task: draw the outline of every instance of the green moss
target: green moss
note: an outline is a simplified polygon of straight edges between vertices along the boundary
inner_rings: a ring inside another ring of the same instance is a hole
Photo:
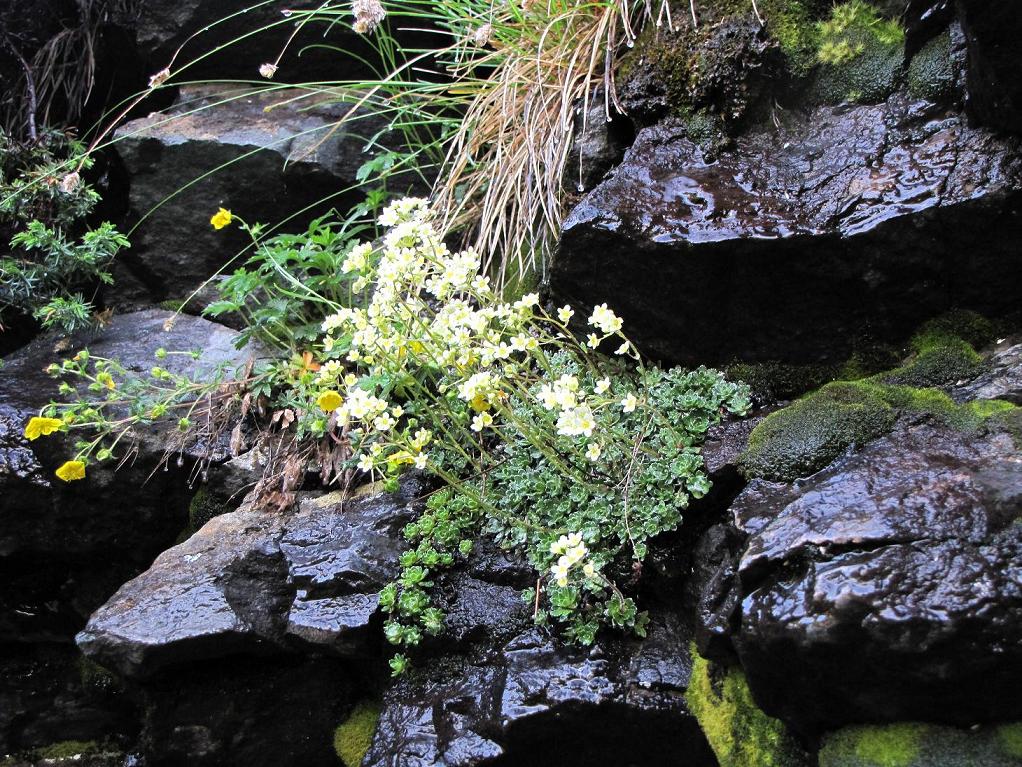
[[[788,734],[782,722],[766,715],[756,706],[742,672],[737,669],[729,669],[716,679],[709,662],[699,656],[693,648],[693,669],[686,697],[689,708],[698,721],[721,767],[796,767],[807,764],[806,756],[799,746]]]
[[[102,752],[99,744],[94,741],[76,741],[71,740],[56,743],[34,750],[35,759],[58,760],[70,759],[82,755],[92,755]]]
[[[861,0],[853,0],[833,7],[830,18],[817,24],[818,44],[816,51],[817,62],[821,65],[812,88],[812,100],[824,103],[834,103],[845,101],[872,103],[885,99],[896,87],[904,59],[904,30],[894,21],[883,19],[874,8]]]
[[[1022,760],[1022,723],[1014,723],[998,727],[996,731],[999,746],[1005,755]]]
[[[196,492],[189,505],[189,526],[193,531],[197,531],[212,519],[228,511],[229,507],[220,501],[204,484]]]
[[[926,726],[917,724],[896,724],[887,726],[847,728],[828,739],[820,755],[820,767],[910,767],[919,755],[921,741],[926,732]]]
[[[913,97],[940,103],[953,95],[955,83],[955,70],[951,55],[951,40],[949,32],[945,32],[929,41],[913,58],[909,65],[907,79],[910,93]]]
[[[819,14],[821,8],[830,4],[803,0],[761,0],[757,4],[759,12],[765,23],[768,35],[776,41],[785,57],[790,71],[797,76],[802,76],[808,73],[815,63],[818,44],[818,31],[815,21]],[[724,12],[732,14],[749,13],[750,4],[741,0],[727,0],[722,4]]]
[[[747,450],[739,457],[739,465],[746,476],[781,481],[790,481],[822,469],[850,446],[863,444],[887,432],[893,427],[897,413],[873,387],[854,382],[834,382],[788,407],[770,415],[753,429]]]
[[[819,753],[819,767],[1018,767],[1022,753],[1022,725],[1015,724],[992,728],[965,730],[949,727],[916,723],[896,723],[887,725],[849,727],[825,737]]]
[[[337,754],[346,767],[358,767],[361,763],[370,746],[377,727],[381,712],[381,707],[379,703],[374,701],[366,701],[357,705],[346,720],[336,729],[334,737],[334,747]]]
[[[975,312],[964,310],[954,310],[925,323],[915,335],[910,343],[916,352],[922,352],[953,342],[965,342],[975,349],[979,349],[993,342],[996,337],[996,330],[993,323]]]
[[[883,376],[885,382],[915,387],[934,387],[948,385],[960,380],[972,378],[982,370],[982,357],[967,343],[959,339],[946,339],[943,343],[926,346],[906,365]]]
[[[121,690],[123,686],[120,679],[114,674],[88,658],[82,656],[77,660],[79,673],[83,689],[92,694],[104,694]]]

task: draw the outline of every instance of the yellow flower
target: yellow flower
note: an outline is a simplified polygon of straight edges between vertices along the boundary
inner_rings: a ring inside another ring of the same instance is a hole
[[[232,222],[233,217],[230,211],[221,207],[216,214],[214,214],[210,220],[211,225],[218,231],[228,225]]]
[[[343,404],[343,399],[337,391],[329,390],[320,394],[317,399],[317,403],[322,410],[328,412],[335,410]]]
[[[491,405],[485,396],[481,394],[477,394],[470,402],[470,405],[475,412],[483,412],[490,409]]]
[[[60,479],[66,482],[85,479],[85,466],[84,462],[77,460],[72,460],[66,462],[56,470],[55,474]]]
[[[60,419],[41,417],[32,417],[27,424],[24,431],[24,436],[30,440],[34,440],[41,436],[47,436],[60,429],[64,422]]]

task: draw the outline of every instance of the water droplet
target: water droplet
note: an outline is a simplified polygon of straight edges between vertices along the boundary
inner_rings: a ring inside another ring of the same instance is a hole
[[[583,184],[579,183],[577,186],[577,190],[578,192],[582,192],[586,189],[585,188]]]

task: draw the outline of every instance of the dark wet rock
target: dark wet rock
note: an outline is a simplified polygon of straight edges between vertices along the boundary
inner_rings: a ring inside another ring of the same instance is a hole
[[[941,30],[945,29],[954,16],[955,8],[954,0],[909,0],[905,9],[903,18],[906,34],[906,40],[905,44],[907,56],[911,57],[927,42]]]
[[[1022,343],[1013,343],[1014,339],[998,346],[983,364],[983,370],[973,379],[955,386],[950,391],[951,396],[958,402],[999,399],[1022,405]]]
[[[639,764],[651,766],[677,764],[680,757],[689,766],[717,764],[683,697],[691,673],[684,628],[662,615],[654,619],[647,641],[602,640],[593,648],[572,648],[523,623],[519,634],[503,644],[478,646],[474,653],[436,658],[388,691],[376,736],[363,764],[372,767],[444,765],[450,767],[473,765],[546,765]]]
[[[733,572],[724,560],[715,582],[704,591],[700,640],[704,650],[721,652],[730,636],[757,702],[769,713],[810,732],[851,722],[928,721],[967,725],[977,722],[1010,720],[1022,715],[1016,690],[1022,679],[1022,477],[1019,451],[1008,433],[960,432],[919,420],[905,421],[891,434],[795,485],[753,481],[732,506],[733,533],[747,538]]]
[[[171,440],[173,423],[137,430],[133,459],[116,472],[115,461],[90,465],[86,480],[66,484],[52,476],[55,469],[74,454],[71,440],[59,434],[29,442],[23,435],[26,422],[52,401],[59,401],[58,384],[44,369],[72,355],[85,346],[95,356],[117,359],[130,374],[145,375],[156,363],[156,349],[202,353],[197,361],[186,355],[169,355],[158,364],[171,372],[199,375],[224,367],[229,375],[249,358],[249,352],[235,349],[236,333],[209,321],[158,310],[148,310],[116,316],[99,334],[57,353],[53,338],[42,338],[5,359],[0,384],[0,492],[6,513],[0,516],[0,558],[20,554],[101,555],[107,558],[123,554],[144,563],[181,530],[190,493],[187,480],[188,466],[171,459],[168,471],[156,470],[168,447],[178,444]],[[226,447],[187,444],[179,455],[189,464],[212,449],[214,458],[228,459]]]
[[[339,764],[332,745],[332,733],[352,699],[357,674],[336,659],[291,657],[255,658],[241,656],[208,663],[194,663],[145,684],[140,693],[145,703],[145,719],[141,742],[147,765],[154,767],[217,767],[225,765],[330,767]]]
[[[32,644],[0,643],[0,754],[12,754],[64,741],[87,741],[117,738],[125,742],[137,733],[133,705],[118,682],[109,675],[83,661],[72,646],[40,642]]]
[[[897,94],[885,105],[822,107],[804,114],[784,113],[779,127],[755,129],[736,139],[734,148],[713,161],[689,138],[684,121],[671,119],[640,131],[620,166],[572,211],[564,224],[551,285],[557,299],[583,306],[607,302],[623,316],[630,334],[650,353],[675,362],[779,361],[784,362],[844,362],[861,336],[901,342],[924,320],[957,305],[996,316],[1011,311],[1022,280],[1022,268],[1012,245],[1022,237],[1022,163],[1016,142],[968,126],[960,115],[928,113]]]
[[[332,45],[363,56],[371,55],[372,48],[357,35],[338,25],[328,31],[324,22],[306,24],[283,52],[290,36],[295,33],[298,19],[289,19],[281,10],[304,11],[322,6],[315,0],[300,0],[284,5],[277,3],[254,3],[247,0],[147,0],[141,3],[125,3],[123,12],[115,13],[114,20],[132,34],[139,58],[148,66],[150,75],[174,62],[175,68],[193,62],[183,80],[234,79],[259,80],[259,65],[275,62],[284,51],[274,81],[299,82],[325,77],[335,80],[350,79],[368,73],[368,66],[351,55],[345,55],[335,50],[316,49],[316,45]]]
[[[117,150],[130,177],[130,220],[140,222],[132,237],[132,248],[118,259],[117,300],[184,300],[251,242],[235,224],[218,232],[209,225],[210,216],[223,206],[252,223],[278,224],[286,213],[301,212],[284,226],[286,231],[302,230],[311,219],[335,206],[344,211],[358,198],[358,192],[341,193],[354,185],[358,168],[372,156],[365,148],[383,124],[377,119],[361,118],[336,131],[333,124],[351,109],[351,104],[313,104],[307,97],[286,105],[280,103],[301,95],[298,91],[279,91],[250,95],[236,89],[210,86],[184,89],[175,108],[124,124],[117,132]]]
[[[403,541],[399,533],[415,512],[415,501],[425,486],[413,476],[403,481],[400,493],[343,501],[340,493],[305,498],[294,513],[259,510],[246,503],[237,511],[215,517],[188,540],[160,555],[149,570],[123,586],[91,619],[77,640],[86,656],[129,677],[147,677],[169,667],[245,653],[279,654],[310,650],[347,657],[371,654],[379,639],[377,613],[378,591],[398,574]]]
[[[1019,63],[1022,58],[1022,18],[1013,4],[978,0],[958,0],[958,13],[968,43],[968,109],[985,124],[996,129],[1017,132],[1022,131],[1022,82],[1019,77]]]
[[[575,120],[575,134],[564,170],[563,187],[570,192],[590,191],[620,160],[633,137],[633,132],[627,119],[618,113],[613,103],[607,103],[601,88],[593,94],[583,116],[581,104]]]

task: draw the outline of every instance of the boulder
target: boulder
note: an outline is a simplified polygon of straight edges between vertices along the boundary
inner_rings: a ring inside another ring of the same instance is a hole
[[[981,372],[971,380],[956,385],[950,391],[951,396],[958,402],[965,402],[977,400],[1004,400],[1022,406],[1022,344],[1008,341],[999,344],[986,361]]]
[[[304,498],[295,512],[260,509],[247,502],[237,511],[215,517],[185,542],[162,553],[147,571],[125,585],[94,613],[76,640],[87,657],[129,678],[147,678],[167,669],[240,654],[290,654],[313,651],[347,658],[372,655],[382,636],[378,629],[378,591],[398,574],[403,541],[399,534],[416,510],[415,500],[425,488],[421,481],[410,476],[397,494],[345,500],[340,492]]]
[[[1022,131],[1022,83],[1019,78],[1019,63],[1022,58],[1022,18],[1012,3],[990,2],[983,0],[958,0],[958,12],[968,44],[968,108],[983,123],[995,129],[1016,132]]]
[[[716,760],[683,697],[691,674],[684,627],[660,614],[652,623],[649,638],[641,641],[602,638],[592,649],[567,646],[526,623],[530,619],[519,610],[519,633],[498,643],[484,642],[475,647],[436,658],[386,692],[381,718],[372,746],[361,764],[371,767],[398,765],[406,767],[489,765],[576,766],[599,764],[640,764],[652,767],[682,763],[696,767],[715,765]]]
[[[844,362],[861,337],[903,342],[922,321],[956,305],[996,316],[1010,312],[1022,283],[1022,264],[1013,253],[1022,233],[1022,164],[1018,142],[968,125],[963,117],[898,93],[882,104],[829,106],[778,114],[778,124],[749,130],[718,156],[710,156],[689,136],[686,122],[672,117],[640,131],[621,164],[573,209],[564,223],[551,278],[555,300],[585,306],[607,302],[624,318],[626,331],[649,353],[674,363],[726,363],[731,361]]]
[[[237,268],[241,262],[234,260],[252,241],[236,226],[214,231],[208,220],[222,206],[251,223],[282,224],[282,231],[303,231],[310,220],[334,207],[343,212],[363,198],[357,190],[356,174],[361,165],[373,156],[366,148],[384,124],[364,114],[341,129],[335,125],[352,107],[352,103],[312,103],[307,92],[280,90],[259,93],[220,86],[184,88],[177,104],[169,110],[126,123],[117,130],[115,146],[129,178],[129,225],[135,224],[131,248],[118,258],[116,302],[184,300],[221,269]]]
[[[741,539],[737,561],[723,563],[703,593],[700,641],[704,648],[721,656],[728,639],[744,670],[753,694],[764,710],[809,734],[855,722],[928,721],[962,725],[1018,719],[1022,711],[1017,692],[1022,676],[1022,456],[1011,436],[994,427],[960,431],[918,417],[901,421],[894,432],[795,485],[753,480],[729,509],[731,535]]]

